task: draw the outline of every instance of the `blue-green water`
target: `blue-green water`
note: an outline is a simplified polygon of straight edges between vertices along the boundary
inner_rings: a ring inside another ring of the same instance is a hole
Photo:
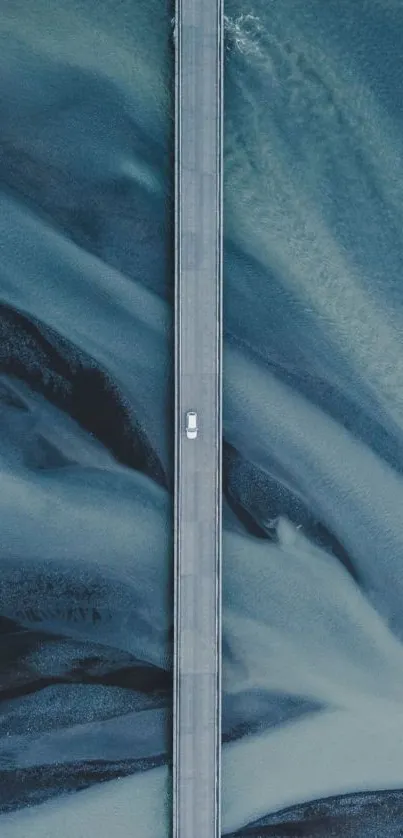
[[[245,4],[226,3],[225,146],[225,232],[223,833],[246,836],[346,836],[350,838],[393,838],[401,833],[403,773],[402,445],[403,337],[401,264],[403,203],[402,68],[403,5],[397,0],[260,1]],[[2,364],[0,386],[1,537],[0,542],[0,838],[168,836],[171,815],[169,788],[172,608],[172,233],[172,6],[159,2],[0,0],[0,316]]]

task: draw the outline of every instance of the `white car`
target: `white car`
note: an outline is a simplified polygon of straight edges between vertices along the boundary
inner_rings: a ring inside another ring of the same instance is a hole
[[[197,437],[198,433],[197,412],[193,411],[188,411],[186,414],[186,434],[188,439],[194,439]]]

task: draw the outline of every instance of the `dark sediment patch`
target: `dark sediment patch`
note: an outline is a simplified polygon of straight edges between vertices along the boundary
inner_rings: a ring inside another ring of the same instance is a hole
[[[0,813],[4,814],[25,807],[39,804],[63,794],[72,794],[89,788],[94,785],[111,780],[126,777],[138,772],[148,770],[167,763],[164,756],[159,757],[144,758],[115,762],[99,761],[69,764],[58,766],[40,766],[30,769],[11,771],[0,771]]]
[[[117,383],[87,355],[47,326],[6,305],[0,305],[0,371],[22,381],[72,418],[85,430],[105,446],[119,463],[148,475],[160,485],[167,487],[167,480],[160,462],[147,438],[146,431],[136,420],[135,406],[129,405]],[[12,397],[4,393],[6,399]]]
[[[401,838],[403,834],[403,790],[393,790],[337,796],[316,801],[304,803],[267,817],[227,836],[227,838],[277,838]]]

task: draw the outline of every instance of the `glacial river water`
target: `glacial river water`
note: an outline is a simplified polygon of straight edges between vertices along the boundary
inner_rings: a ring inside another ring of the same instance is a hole
[[[223,715],[223,834],[248,838],[396,838],[403,833],[403,153],[403,3],[398,0],[254,0],[249,4],[228,0],[225,7],[225,221]],[[164,837],[169,835],[172,623],[173,209],[172,7],[162,0],[0,0],[0,511],[0,838]]]

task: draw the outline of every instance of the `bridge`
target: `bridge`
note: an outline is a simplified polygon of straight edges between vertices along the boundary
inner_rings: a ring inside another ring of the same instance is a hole
[[[176,0],[175,29],[175,404],[175,499],[174,510],[175,570],[174,622],[173,838],[220,838],[221,680],[221,554],[222,322],[222,246],[223,28],[223,0]],[[188,439],[185,430],[185,417],[188,410],[197,411],[199,429],[197,439]]]

